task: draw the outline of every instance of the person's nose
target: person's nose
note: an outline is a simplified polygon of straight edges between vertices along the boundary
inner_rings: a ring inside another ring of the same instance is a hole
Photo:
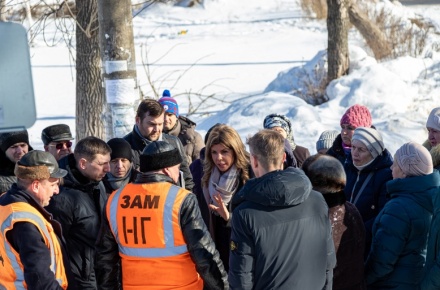
[[[105,173],[109,172],[110,171],[110,167],[109,163],[105,163],[107,164],[104,164],[103,169]]]

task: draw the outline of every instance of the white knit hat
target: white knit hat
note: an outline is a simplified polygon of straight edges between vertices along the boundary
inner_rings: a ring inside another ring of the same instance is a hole
[[[431,128],[440,131],[440,107],[437,107],[432,110],[428,118],[426,125],[427,128]]]
[[[370,152],[374,159],[378,156],[381,155],[385,148],[383,141],[383,139],[380,133],[380,132],[375,129],[371,128],[359,127],[355,129],[355,130],[352,137],[352,141],[354,140],[358,140],[362,142],[367,148]]]

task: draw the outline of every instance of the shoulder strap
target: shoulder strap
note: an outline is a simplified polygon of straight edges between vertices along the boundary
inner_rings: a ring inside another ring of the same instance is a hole
[[[354,201],[353,202],[354,206],[358,200],[363,192],[366,186],[374,174],[374,171],[371,171],[363,183],[362,186],[359,191]]]

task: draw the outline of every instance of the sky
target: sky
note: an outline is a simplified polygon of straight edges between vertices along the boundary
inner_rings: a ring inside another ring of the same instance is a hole
[[[329,101],[319,106],[311,106],[294,94],[297,90],[305,90],[302,79],[326,61],[327,33],[326,20],[317,20],[304,14],[295,0],[205,0],[205,7],[189,8],[175,7],[168,4],[155,5],[137,13],[133,20],[138,80],[142,94],[155,98],[153,91],[148,84],[145,63],[150,63],[148,76],[159,93],[168,88],[178,102],[180,114],[185,115],[191,107],[199,106],[195,114],[188,116],[197,124],[197,130],[203,135],[215,123],[225,123],[236,129],[244,141],[262,127],[264,116],[273,113],[285,114],[291,119],[296,143],[309,149],[312,154],[316,153],[315,144],[322,131],[331,129],[340,130],[339,120],[349,105],[360,104],[367,106],[371,111],[374,125],[383,135],[385,146],[393,154],[403,143],[411,141],[422,143],[427,139],[426,120],[431,109],[440,106],[440,34],[434,34],[428,38],[426,48],[418,58],[408,56],[380,62],[375,60],[358,32],[353,28],[349,31],[350,73],[331,83],[326,90]],[[40,35],[34,42],[30,50],[37,114],[37,121],[29,130],[31,145],[36,149],[42,149],[41,130],[47,126],[65,122],[75,133],[75,73],[69,51],[63,41],[49,48]],[[440,5],[404,7],[395,2],[378,1],[376,7],[383,7],[403,19],[422,17],[432,22],[434,31],[440,32]],[[57,36],[54,26],[49,25],[45,37]],[[215,96],[203,101],[199,96]]]

